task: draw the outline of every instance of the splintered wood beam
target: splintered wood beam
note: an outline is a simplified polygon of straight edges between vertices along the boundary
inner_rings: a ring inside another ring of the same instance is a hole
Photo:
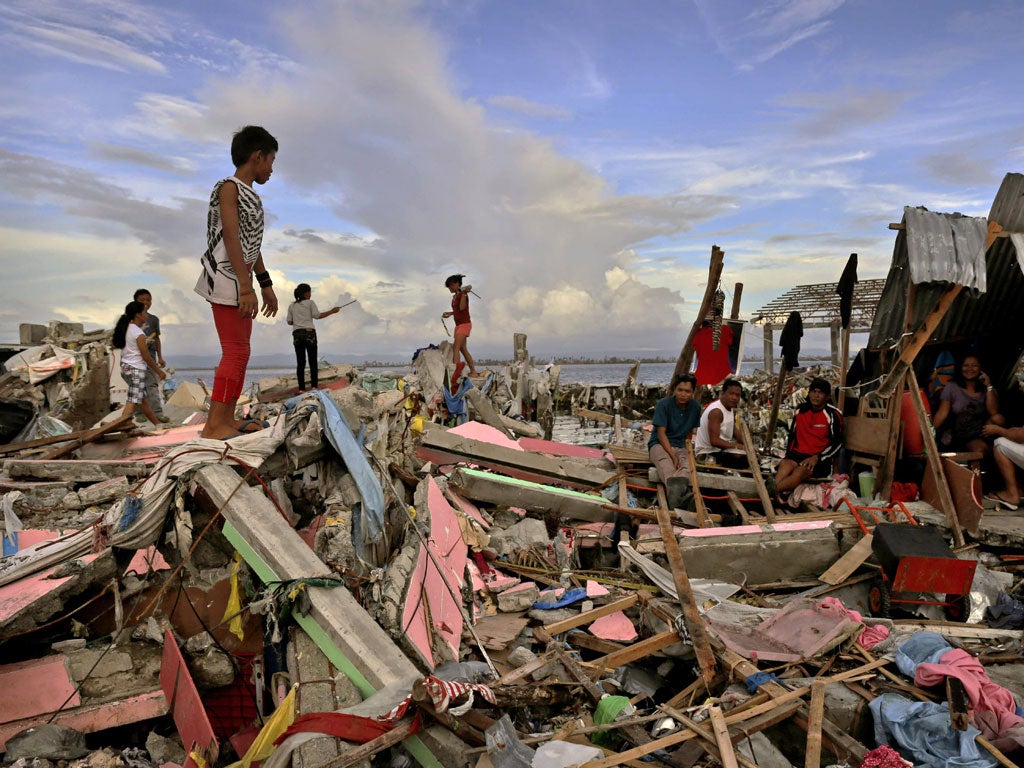
[[[735,419],[735,426],[741,437],[759,497],[763,506],[768,523],[773,524],[777,521],[772,500],[766,486],[753,445],[751,433],[741,416],[737,415]]]
[[[692,440],[686,440],[686,447],[688,456],[690,481],[694,499],[695,509],[699,526],[702,528],[713,526],[708,513],[700,488],[699,477]]]
[[[124,429],[126,426],[134,424],[133,416],[127,415],[96,428],[87,431],[76,439],[72,439],[69,443],[43,455],[38,459],[43,461],[60,459],[83,445],[90,443],[106,434]]]
[[[700,308],[678,358],[673,374],[673,379],[682,373],[688,372],[692,364],[694,351],[693,346],[694,339],[711,305],[715,292],[720,281],[724,265],[724,252],[717,245],[713,245],[709,266],[709,274],[705,292]]]
[[[709,714],[718,751],[720,760],[724,768],[738,768],[738,757],[734,752],[727,725],[724,719],[721,708],[717,704],[710,707]],[[742,762],[745,766],[751,763],[744,758]]]
[[[658,520],[667,558],[672,572],[678,599],[682,609],[682,616],[697,658],[701,675],[709,687],[717,674],[717,662],[702,618],[699,612],[691,587],[681,551],[666,510],[658,509]]]
[[[912,368],[907,372],[912,403],[916,411],[927,457],[928,470],[932,476],[947,523],[952,533],[956,547],[965,547],[965,539],[959,521],[939,452],[931,426],[930,420],[925,409],[917,378]]]
[[[635,605],[639,600],[638,595],[635,593],[621,599],[592,609],[581,613],[576,616],[570,618],[544,625],[543,629],[550,635],[553,636],[569,630],[592,622],[598,619],[629,608]]]
[[[805,758],[805,768],[820,768],[821,764],[822,738],[822,727],[824,715],[825,695],[825,684],[821,682],[813,682],[811,689],[811,695],[809,711]]]
[[[960,284],[954,284],[946,289],[940,297],[932,311],[925,317],[921,324],[904,346],[899,358],[879,387],[877,391],[878,396],[884,398],[892,396],[905,373],[910,369],[919,352],[927,342],[955,300],[963,290],[964,286]]]
[[[604,670],[612,669],[648,656],[668,646],[679,642],[680,638],[677,632],[673,629],[634,643],[587,663],[586,666],[593,670],[592,676]]]

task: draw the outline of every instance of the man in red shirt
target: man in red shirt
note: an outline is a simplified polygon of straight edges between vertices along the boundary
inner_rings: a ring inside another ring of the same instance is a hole
[[[840,411],[828,403],[831,387],[827,381],[821,378],[816,378],[811,381],[807,400],[799,406],[790,427],[786,455],[778,465],[774,479],[777,493],[789,492],[809,478],[826,478],[832,474],[832,461],[842,445],[843,421]]]

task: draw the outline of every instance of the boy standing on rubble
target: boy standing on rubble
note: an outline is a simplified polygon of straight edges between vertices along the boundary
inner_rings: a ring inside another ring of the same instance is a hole
[[[451,306],[451,311],[447,311],[442,314],[442,319],[450,317],[454,318],[453,364],[456,371],[452,379],[458,378],[460,368],[459,358],[461,353],[469,367],[469,376],[477,376],[474,361],[468,350],[467,344],[472,326],[469,310],[469,301],[468,296],[472,289],[470,285],[463,286],[462,282],[465,275],[455,274],[446,278],[445,285],[453,295]]]
[[[152,301],[152,293],[146,289],[137,289],[133,296],[133,300],[144,305],[146,309],[146,319],[142,327],[150,355],[162,369],[167,367],[162,354],[161,332],[159,318],[150,312]],[[161,393],[161,381],[153,369],[147,367],[145,383],[146,387],[146,395],[151,409],[161,423],[168,423],[169,419],[163,412],[163,403]]]
[[[201,260],[202,272],[195,287],[196,292],[210,303],[222,353],[220,362],[216,369],[209,413],[201,437],[222,440],[237,436],[244,431],[256,431],[262,427],[256,422],[237,421],[234,414],[237,402],[244,386],[253,320],[260,310],[260,300],[253,287],[254,278],[261,288],[262,314],[266,317],[276,316],[278,309],[278,301],[261,253],[264,224],[264,212],[261,200],[252,185],[267,183],[271,177],[278,147],[278,141],[261,126],[246,126],[234,135],[231,146],[231,158],[236,167],[233,175],[216,183],[210,197],[207,228],[208,247]]]

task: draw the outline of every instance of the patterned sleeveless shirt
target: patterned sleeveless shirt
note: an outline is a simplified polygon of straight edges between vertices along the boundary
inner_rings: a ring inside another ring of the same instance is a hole
[[[239,304],[240,289],[238,279],[227,253],[223,238],[223,228],[219,200],[219,193],[223,185],[230,180],[238,189],[239,236],[244,260],[250,271],[260,255],[264,228],[264,211],[260,197],[251,186],[233,176],[217,182],[210,196],[207,227],[207,249],[201,259],[202,271],[195,287],[197,293],[212,303],[235,306]]]

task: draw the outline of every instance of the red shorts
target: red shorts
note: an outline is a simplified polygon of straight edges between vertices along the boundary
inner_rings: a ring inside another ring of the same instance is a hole
[[[456,325],[454,331],[454,335],[460,335],[469,338],[472,326],[471,321],[466,323]]]

